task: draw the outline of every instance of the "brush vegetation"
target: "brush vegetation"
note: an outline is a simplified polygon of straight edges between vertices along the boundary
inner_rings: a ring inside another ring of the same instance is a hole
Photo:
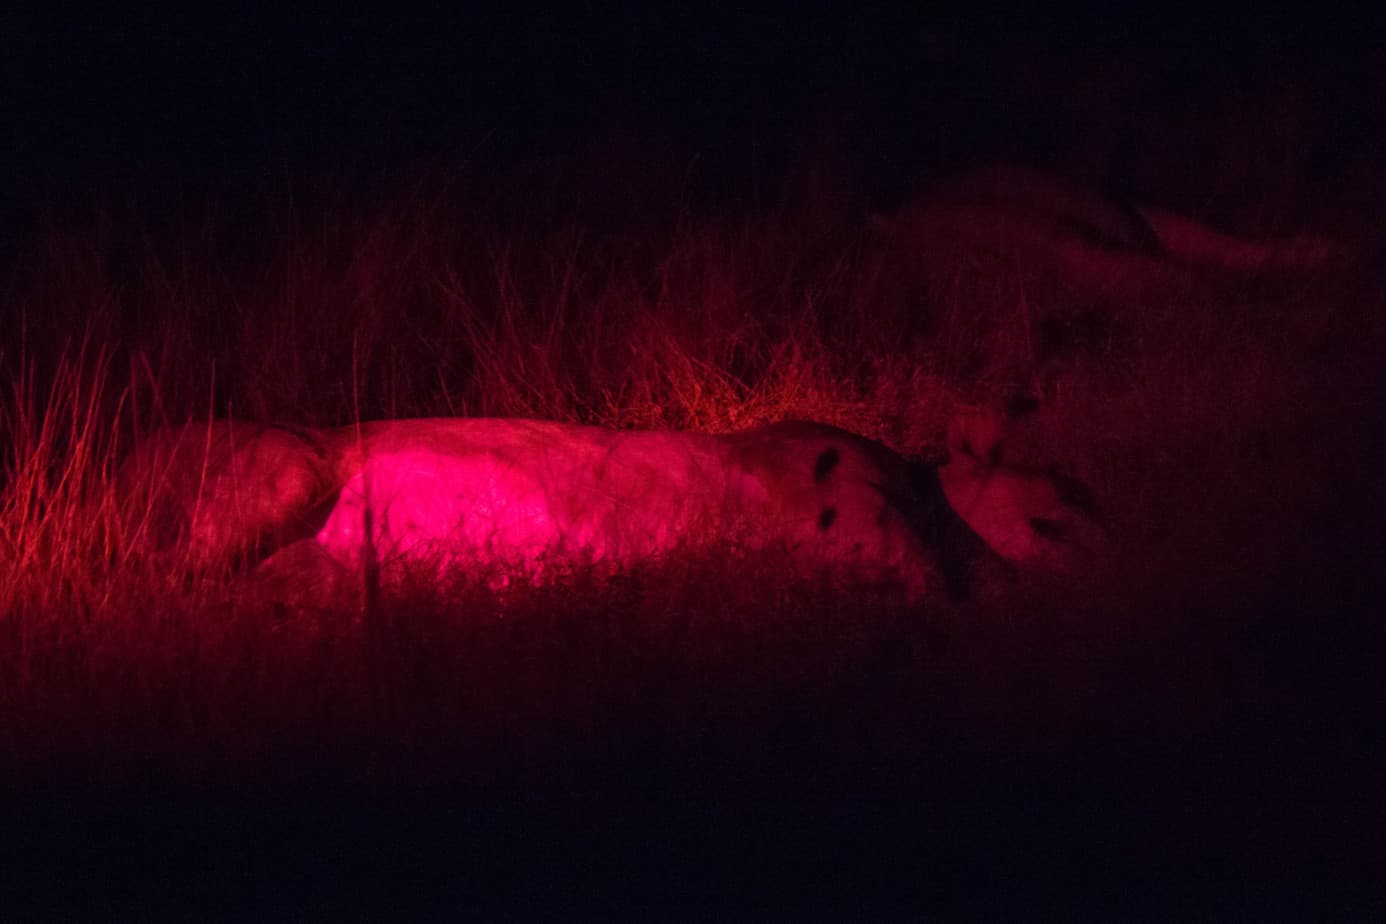
[[[869,831],[878,817],[975,840],[1027,801],[1014,787],[1032,785],[1091,835],[1110,817],[1087,806],[1140,790],[1161,844],[1206,829],[1205,853],[1244,847],[1237,832],[1253,804],[1267,807],[1256,852],[1296,830],[1303,798],[1325,805],[1354,787],[1359,766],[1341,730],[1386,722],[1369,652],[1381,633],[1368,611],[1383,487],[1368,461],[1381,458],[1382,293],[1363,268],[1152,295],[1138,304],[1067,306],[1047,321],[1030,306],[1062,303],[1062,293],[999,291],[928,302],[908,286],[908,257],[855,225],[812,235],[775,210],[720,218],[661,202],[637,229],[574,230],[582,225],[522,215],[500,223],[485,195],[435,177],[361,195],[320,182],[288,194],[39,209],[8,234],[0,283],[0,769],[18,782],[49,776],[103,784],[286,785],[444,789],[456,799],[558,806],[577,828],[597,817],[692,819],[707,810]],[[1008,445],[1009,458],[1051,466],[1091,486],[1113,542],[1109,560],[1077,581],[1000,582],[956,606],[911,611],[885,594],[792,580],[773,562],[730,549],[533,587],[467,576],[448,587],[421,586],[340,611],[292,609],[246,599],[234,574],[138,555],[147,521],[117,474],[136,441],[161,427],[227,416],[316,427],[401,416],[523,416],[610,426],[724,432],[793,417],[826,422],[881,440],[907,456],[938,460],[950,417],[1021,396],[1039,399]],[[1042,813],[1015,822],[1017,843],[1040,842],[1054,819]],[[986,805],[987,823],[948,814],[958,805]]]

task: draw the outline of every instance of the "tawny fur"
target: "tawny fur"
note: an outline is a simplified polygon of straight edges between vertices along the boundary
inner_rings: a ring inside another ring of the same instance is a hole
[[[1322,238],[1307,235],[1275,240],[1254,240],[1225,233],[1190,218],[1162,209],[1121,201],[1043,171],[1024,167],[1002,166],[972,170],[941,180],[918,201],[876,225],[898,244],[914,253],[936,299],[954,297],[959,278],[982,261],[984,271],[1015,274],[1032,290],[1056,288],[1077,299],[1129,300],[1176,290],[1205,279],[1229,274],[1234,277],[1266,271],[1304,271],[1321,267],[1345,256],[1343,248]]]
[[[326,431],[291,430],[226,420],[161,433],[126,464],[126,479],[153,488],[148,535],[157,543],[180,542],[200,561],[239,560],[280,576],[301,572],[340,576],[371,569],[424,571],[442,578],[473,568],[515,570],[540,580],[574,566],[626,567],[678,551],[729,544],[748,549],[779,549],[803,573],[833,572],[902,586],[915,599],[944,585],[950,593],[965,592],[967,545],[979,537],[999,555],[1019,564],[1050,561],[1062,546],[1057,535],[1037,525],[1077,517],[1057,490],[1043,491],[1044,478],[991,464],[960,450],[938,471],[913,465],[883,445],[825,425],[795,421],[727,435],[606,429],[518,419],[424,419],[375,422]]]

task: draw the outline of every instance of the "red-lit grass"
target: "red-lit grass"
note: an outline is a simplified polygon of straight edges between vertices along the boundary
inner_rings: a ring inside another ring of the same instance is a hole
[[[322,703],[336,703],[345,728],[368,717],[350,706],[372,690],[367,659],[373,645],[362,612],[280,615],[244,604],[226,573],[193,568],[178,557],[139,555],[152,518],[115,473],[135,434],[214,409],[267,419],[330,422],[392,414],[508,414],[584,420],[612,425],[727,430],[787,417],[827,419],[870,433],[891,418],[873,403],[871,391],[900,394],[927,381],[901,361],[875,360],[875,380],[861,378],[864,363],[829,347],[815,331],[814,305],[790,306],[791,316],[755,316],[741,300],[734,277],[750,277],[769,258],[712,229],[687,235],[643,283],[631,268],[612,262],[595,285],[583,280],[585,250],[566,243],[537,259],[544,270],[522,278],[516,258],[493,246],[479,262],[409,264],[403,291],[382,283],[390,257],[411,249],[376,232],[340,261],[346,281],[324,281],[335,265],[331,246],[311,260],[291,245],[266,274],[284,273],[280,289],[257,277],[256,308],[240,308],[236,282],[184,267],[175,273],[152,249],[136,258],[128,289],[109,279],[101,297],[113,313],[128,312],[151,339],[75,348],[13,359],[20,386],[6,408],[4,609],[10,633],[3,683],[15,754],[71,751],[117,774],[149,746],[180,767],[219,740],[249,754],[280,725],[300,729],[324,722]],[[699,569],[674,561],[625,579],[652,591],[676,577],[671,596],[638,594],[639,606],[597,587],[576,608],[629,608],[625,623],[658,624],[679,607],[678,585],[724,582],[723,569],[705,561]],[[783,568],[740,567],[741,582],[763,605],[792,617],[804,599]],[[499,618],[481,577],[446,601],[459,633]],[[379,334],[423,285],[432,301],[411,317],[431,323],[429,332]],[[57,321],[42,299],[79,298],[59,287],[27,291],[23,311]],[[73,286],[96,292],[111,260],[90,253]],[[506,599],[507,625],[535,626],[529,606]],[[490,677],[503,690],[516,682],[462,663],[459,674]],[[109,314],[97,314],[92,339],[122,325]],[[406,605],[390,624],[406,626],[423,617]],[[201,326],[207,304],[232,314]],[[530,627],[518,637],[537,643],[543,635]],[[201,238],[187,247],[211,261]],[[131,371],[113,375],[114,353]],[[175,251],[173,260],[186,264],[198,254]],[[637,645],[623,656],[638,662],[644,650]],[[353,296],[344,303],[331,296],[344,288]],[[455,656],[470,648],[443,644]]]
[[[1208,818],[1168,779],[1221,797],[1225,837],[1253,803],[1284,800],[1335,733],[1317,719],[1370,691],[1371,664],[1355,655],[1376,630],[1357,613],[1369,594],[1365,547],[1383,492],[1368,463],[1382,436],[1369,411],[1382,335],[1378,297],[1366,283],[1110,306],[1110,335],[1091,351],[1016,377],[1013,360],[1034,353],[1023,306],[986,315],[999,361],[962,377],[954,348],[979,322],[966,305],[893,301],[869,245],[850,238],[830,262],[799,254],[792,232],[761,215],[736,226],[684,223],[628,252],[613,241],[568,236],[495,242],[467,227],[467,213],[420,195],[394,206],[282,211],[238,237],[211,223],[146,232],[36,235],[10,274],[5,317],[27,319],[3,359],[11,385],[0,402],[0,748],[17,780],[55,772],[72,781],[165,781],[173,785],[323,782],[366,787],[433,785],[483,801],[499,790],[587,818],[631,804],[834,806],[841,797],[939,807],[939,791],[985,802],[999,790],[1077,775],[1113,792],[1155,791],[1160,822],[1197,831]],[[611,578],[579,572],[560,584],[492,590],[486,574],[320,612],[249,602],[235,575],[136,554],[146,520],[115,477],[135,435],[210,413],[318,426],[391,416],[512,414],[629,427],[724,431],[789,417],[820,419],[936,459],[950,412],[1038,387],[1041,409],[1017,427],[1010,459],[1055,465],[1092,486],[1113,537],[1112,555],[1077,584],[997,580],[964,603],[916,612],[868,588],[831,588],[792,579],[777,561],[729,548],[644,564]],[[1318,799],[1351,774],[1339,752]]]

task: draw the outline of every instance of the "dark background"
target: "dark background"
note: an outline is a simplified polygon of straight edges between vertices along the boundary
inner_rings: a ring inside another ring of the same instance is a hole
[[[730,11],[706,4],[456,4],[431,8],[300,10],[295,5],[151,10],[108,8],[81,13],[9,7],[1,13],[5,188],[12,193],[44,185],[63,189],[136,179],[238,178],[287,170],[352,169],[377,173],[422,160],[487,168],[575,150],[589,141],[623,135],[697,159],[699,176],[740,197],[778,176],[812,139],[839,135],[847,170],[870,178],[871,196],[888,198],[922,170],[991,158],[1053,159],[1085,136],[1124,119],[1119,107],[1135,104],[1177,110],[1268,76],[1311,80],[1341,149],[1378,117],[1379,88],[1364,80],[1376,42],[1363,22],[1215,5],[1193,13],[1132,11],[1096,16],[1052,5],[1020,13],[917,5],[854,8],[848,4],[806,3]]]

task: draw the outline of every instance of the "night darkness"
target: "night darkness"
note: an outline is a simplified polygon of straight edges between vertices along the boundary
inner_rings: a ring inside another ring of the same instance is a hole
[[[431,13],[344,11],[329,16],[291,10],[185,10],[173,15],[102,11],[80,18],[6,11],[7,183],[49,176],[60,184],[155,174],[213,178],[284,167],[395,169],[421,157],[507,164],[544,154],[567,153],[603,133],[628,132],[706,160],[705,172],[747,183],[753,169],[772,179],[824,110],[850,112],[861,134],[855,155],[899,184],[938,164],[924,158],[994,158],[1043,143],[1042,114],[1069,118],[1081,103],[1043,96],[1048,89],[1073,88],[1110,58],[1140,60],[1168,95],[1189,97],[1263,79],[1268,69],[1310,74],[1351,136],[1380,115],[1364,72],[1371,66],[1371,39],[1347,21],[1324,24],[1263,15],[1243,18],[1215,7],[1189,22],[1170,12],[1103,19],[924,11],[910,5],[866,12],[825,4],[725,13],[696,4],[648,8],[482,8]],[[955,121],[924,124],[945,109]],[[1095,94],[1081,102],[1099,108],[1106,102]]]
[[[484,911],[513,918],[780,919],[786,910],[848,919],[1379,919],[1386,911],[1386,748],[1379,597],[1382,427],[1386,73],[1379,37],[1361,21],[1213,7],[1099,17],[1050,7],[1016,14],[947,5],[486,4],[412,9],[0,9],[0,786],[0,918],[467,919]]]

